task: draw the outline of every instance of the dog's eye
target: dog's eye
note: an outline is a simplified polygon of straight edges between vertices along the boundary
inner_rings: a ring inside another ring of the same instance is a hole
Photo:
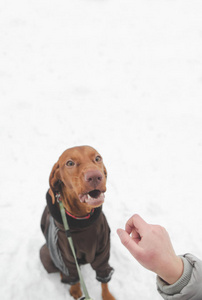
[[[102,157],[98,155],[97,157],[96,155],[95,161],[98,162],[102,161]]]
[[[75,163],[71,160],[70,160],[66,162],[66,165],[69,167],[71,167],[75,165]]]

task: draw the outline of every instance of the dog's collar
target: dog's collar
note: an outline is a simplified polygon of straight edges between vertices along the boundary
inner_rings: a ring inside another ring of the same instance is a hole
[[[82,217],[79,217],[75,216],[66,210],[66,209],[65,207],[65,211],[67,215],[74,219],[79,220],[87,220],[92,216],[94,212],[94,208],[92,209],[90,213]],[[57,202],[61,202],[62,200],[61,201],[61,197],[60,193],[57,192],[55,195],[55,197],[57,201]]]
[[[84,220],[88,219],[93,215],[94,211],[94,209],[92,209],[90,213],[85,216],[81,217],[78,217],[73,215],[65,209],[66,214],[71,217],[77,220]]]

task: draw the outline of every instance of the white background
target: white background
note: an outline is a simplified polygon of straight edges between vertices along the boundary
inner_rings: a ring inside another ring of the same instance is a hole
[[[48,275],[39,261],[39,250],[45,241],[40,229],[40,218],[45,205],[45,194],[48,188],[48,178],[53,165],[64,150],[75,145],[91,145],[101,153],[108,171],[108,188],[103,208],[111,228],[111,265],[116,269],[109,287],[117,299],[160,300],[155,284],[155,274],[144,269],[135,261],[121,244],[116,233],[118,227],[124,227],[126,221],[134,213],[138,213],[149,223],[163,225],[168,230],[177,254],[190,252],[202,258],[201,210],[202,188],[202,6],[202,0],[73,0],[24,0],[0,0],[0,139],[1,143],[0,162],[0,292],[2,300],[40,300],[71,299],[68,293],[68,286],[61,284],[58,274]],[[91,297],[95,300],[101,300],[101,289],[90,266],[82,268]]]

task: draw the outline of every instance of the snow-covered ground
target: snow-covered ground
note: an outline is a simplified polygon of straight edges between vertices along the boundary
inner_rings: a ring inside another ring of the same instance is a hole
[[[144,269],[135,261],[121,244],[116,233],[117,227],[123,227],[127,219],[134,213],[138,213],[150,223],[162,224],[169,232],[177,254],[190,252],[202,258],[201,212],[202,208],[202,49],[202,0],[197,0],[58,0],[0,0],[0,138],[1,142],[0,173],[0,260],[0,294],[2,300],[41,300],[70,299],[67,286],[60,283],[59,274],[48,275],[39,261],[39,250],[44,241],[40,228],[40,219],[44,207],[49,174],[53,165],[64,150],[75,145],[92,145],[103,155],[108,171],[108,187],[104,209],[112,230],[111,265],[116,269],[110,287],[117,300],[133,299],[144,300],[162,299],[156,291],[154,274]],[[82,268],[91,297],[95,300],[101,300],[101,287],[89,265]]]

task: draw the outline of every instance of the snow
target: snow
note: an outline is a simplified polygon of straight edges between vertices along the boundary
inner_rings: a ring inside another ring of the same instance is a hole
[[[111,265],[116,269],[109,286],[117,300],[131,299],[146,300],[161,299],[156,290],[155,275],[139,265],[121,244],[116,233],[116,228],[123,227],[131,214],[138,213],[149,223],[162,225],[168,230],[177,254],[189,252],[201,257],[202,242],[201,227],[202,134],[202,35],[201,0],[141,0],[100,0],[48,1],[34,0],[26,1],[2,0],[0,4],[0,80],[1,84],[0,137],[1,141],[0,174],[0,215],[1,225],[0,237],[1,245],[0,295],[3,300],[14,300],[70,299],[67,286],[60,283],[58,274],[47,274],[39,261],[39,250],[44,241],[40,228],[40,218],[45,205],[45,194],[48,187],[48,178],[53,165],[64,150],[75,145],[91,145],[101,153],[108,171],[108,188],[103,208],[111,228]],[[101,289],[90,266],[85,265],[82,269],[90,295],[95,300],[101,300]]]

